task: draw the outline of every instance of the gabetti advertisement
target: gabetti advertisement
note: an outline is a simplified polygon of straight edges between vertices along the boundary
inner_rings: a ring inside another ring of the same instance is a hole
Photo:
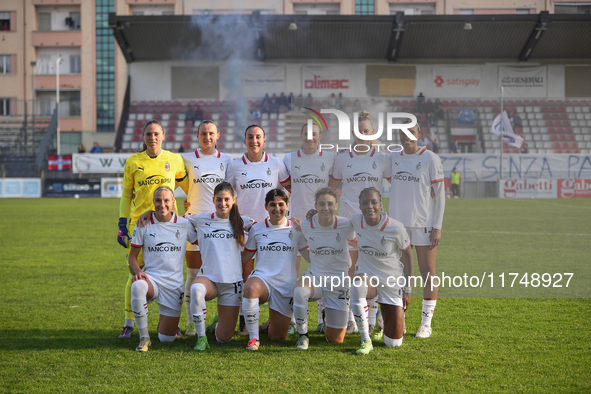
[[[591,198],[591,179],[560,179],[556,180],[544,179],[513,179],[509,180],[503,180],[500,184],[500,197],[505,198]]]
[[[563,179],[557,181],[557,198],[591,198],[591,179]]]
[[[481,79],[481,70],[480,66],[435,66],[433,68],[433,95],[436,97],[481,97],[480,85]]]

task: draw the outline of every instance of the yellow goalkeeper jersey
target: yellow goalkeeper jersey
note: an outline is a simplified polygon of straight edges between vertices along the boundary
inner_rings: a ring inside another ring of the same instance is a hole
[[[122,188],[134,191],[134,196],[131,201],[128,223],[135,223],[140,215],[146,211],[154,209],[153,202],[153,194],[156,189],[161,186],[167,186],[174,190],[177,182],[183,181],[187,175],[182,157],[179,155],[163,149],[160,154],[154,158],[150,158],[145,151],[133,155],[128,158],[125,165]]]

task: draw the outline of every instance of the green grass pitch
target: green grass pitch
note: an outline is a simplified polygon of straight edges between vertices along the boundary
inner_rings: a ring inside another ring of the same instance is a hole
[[[512,272],[575,272],[570,289],[577,298],[547,298],[553,289],[519,286],[502,289],[478,288],[441,290],[433,321],[433,336],[427,340],[413,337],[420,322],[420,289],[415,289],[406,317],[407,331],[402,348],[387,348],[379,341],[368,356],[355,356],[360,340],[358,333],[347,337],[342,345],[330,345],[315,331],[316,304],[310,304],[311,341],[309,351],[297,351],[294,337],[282,343],[272,343],[263,336],[261,349],[255,353],[243,350],[248,338],[236,335],[231,343],[219,346],[210,336],[211,351],[194,352],[195,338],[182,338],[171,344],[159,344],[156,333],[157,305],[150,306],[149,325],[154,347],[146,354],[135,353],[138,336],[129,341],[116,339],[123,322],[123,291],[127,273],[124,250],[115,242],[118,200],[112,199],[2,199],[5,212],[0,223],[1,246],[0,279],[0,392],[12,393],[101,392],[405,392],[565,392],[591,392],[591,342],[588,329],[591,318],[590,282],[591,244],[591,200],[528,200],[466,199],[448,200],[438,255],[438,271],[455,275]],[[215,316],[215,303],[208,303],[208,322]],[[262,307],[262,319],[266,319],[268,308]],[[180,327],[186,326],[184,309]]]

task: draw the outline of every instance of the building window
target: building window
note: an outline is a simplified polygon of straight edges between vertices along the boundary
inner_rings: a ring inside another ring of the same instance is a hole
[[[474,14],[474,10],[472,9],[460,9],[459,14],[462,15],[472,15]]]
[[[0,74],[4,74],[3,75],[12,73],[11,72],[11,56],[9,55],[0,55]]]
[[[0,30],[5,31],[10,31],[11,29],[11,23],[10,12],[0,12]]]
[[[114,0],[96,0],[96,106],[97,131],[115,131],[115,43],[114,38],[108,24],[108,12],[114,12]]]
[[[555,4],[555,14],[591,14],[591,3],[563,3],[561,4]]]
[[[80,22],[81,18],[80,16],[80,12],[70,12],[68,17],[66,17],[66,25],[68,26],[69,30],[80,30]]]
[[[38,22],[38,30],[41,31],[50,31],[51,29],[51,13],[47,12],[41,12],[37,14]]]
[[[80,91],[60,91],[60,117],[81,117]]]
[[[0,116],[9,116],[10,114],[10,103],[11,99],[9,98],[0,98]]]
[[[303,3],[299,4],[294,4],[294,14],[307,15],[336,15],[340,14],[340,4],[322,3],[309,4],[307,3]]]
[[[516,14],[530,14],[530,9],[516,9]]]
[[[355,14],[358,15],[374,15],[375,13],[375,4],[374,0],[355,0]]]
[[[80,55],[70,55],[70,74],[80,74],[81,72],[81,59]]]
[[[394,15],[398,12],[402,12],[406,15],[435,15],[435,4],[424,4],[402,3],[397,3],[395,4],[390,4],[390,14]]]

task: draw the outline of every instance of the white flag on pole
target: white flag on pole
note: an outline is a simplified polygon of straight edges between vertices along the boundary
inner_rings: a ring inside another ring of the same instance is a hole
[[[503,111],[502,115],[503,129],[503,141],[510,146],[521,148],[524,140],[520,136],[515,134],[512,127],[506,111]],[[498,136],[501,132],[501,113],[495,117],[492,126],[492,133]]]

